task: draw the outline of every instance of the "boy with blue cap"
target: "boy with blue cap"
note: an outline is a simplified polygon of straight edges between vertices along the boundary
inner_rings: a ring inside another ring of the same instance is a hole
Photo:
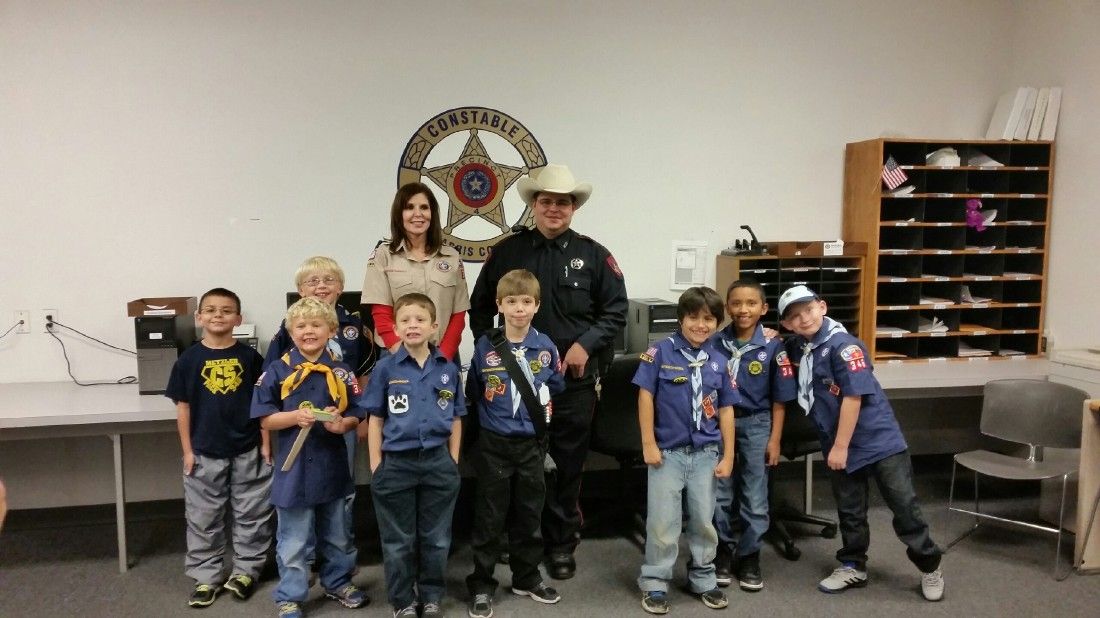
[[[688,587],[708,608],[721,609],[729,605],[726,596],[717,586],[714,563],[718,539],[712,521],[714,511],[716,479],[729,477],[734,463],[734,429],[733,406],[743,403],[721,355],[709,341],[723,315],[723,301],[713,289],[693,286],[682,294],[676,307],[680,330],[650,347],[642,356],[633,381],[639,388],[638,409],[643,455],[648,471],[645,562],[637,582],[643,594],[642,608],[650,614],[669,613],[667,593],[677,555],[685,503],[688,520],[687,533],[691,557],[688,567]]]
[[[923,596],[931,602],[942,599],[944,583],[939,567],[943,551],[930,538],[928,526],[922,516],[912,482],[912,468],[907,446],[890,405],[873,373],[872,363],[862,342],[837,322],[826,316],[827,304],[803,284],[784,291],[779,300],[780,323],[797,335],[788,341],[788,351],[798,363],[798,401],[816,426],[828,467],[837,508],[843,547],[836,553],[841,565],[818,584],[821,592],[838,593],[852,587],[863,587],[867,581],[866,562],[870,539],[867,512],[869,478],[874,478],[885,501],[893,513],[893,526],[898,537],[907,547],[907,555],[922,573],[921,587]]]

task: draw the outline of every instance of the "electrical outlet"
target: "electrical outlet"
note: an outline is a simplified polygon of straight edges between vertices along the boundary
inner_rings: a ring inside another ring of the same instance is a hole
[[[30,311],[24,310],[15,311],[15,322],[17,323],[16,332],[18,334],[26,334],[30,333]]]
[[[56,332],[56,327],[52,331],[47,325],[49,321],[46,316],[51,316],[50,320],[58,320],[58,309],[43,309],[38,311],[38,320],[36,320],[42,324],[42,332],[48,333],[51,332]]]

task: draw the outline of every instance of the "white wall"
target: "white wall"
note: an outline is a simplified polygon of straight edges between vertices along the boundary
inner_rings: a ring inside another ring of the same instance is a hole
[[[331,254],[347,268],[350,289],[358,289],[368,253],[386,230],[386,210],[395,188],[397,160],[413,131],[433,114],[462,104],[492,107],[514,115],[534,133],[552,161],[568,163],[581,178],[595,183],[595,195],[574,222],[613,249],[627,276],[630,295],[676,297],[667,289],[671,240],[706,240],[713,255],[751,223],[763,240],[833,238],[839,234],[843,144],[889,133],[926,137],[978,136],[1010,70],[1007,38],[1014,7],[1003,2],[601,2],[72,2],[14,0],[0,4],[0,75],[4,89],[0,129],[0,203],[3,207],[0,324],[8,324],[15,309],[57,308],[62,321],[118,345],[132,344],[132,321],[124,316],[124,302],[137,297],[198,294],[217,284],[238,290],[263,339],[271,335],[297,262],[314,253]],[[66,380],[59,346],[35,324],[35,333],[0,340],[0,382]],[[133,358],[67,337],[75,373],[82,379],[106,379],[134,373]]]
[[[1096,159],[1098,45],[1086,36],[1097,22],[1096,5],[1050,5],[1032,27],[1032,4],[992,0],[773,2],[322,2],[73,2],[5,0],[0,3],[0,321],[5,329],[15,309],[58,308],[61,320],[115,344],[132,344],[132,323],[124,314],[125,301],[143,296],[196,295],[217,284],[236,289],[264,339],[277,323],[298,261],[323,252],[345,264],[351,289],[357,289],[370,248],[385,233],[399,155],[415,128],[438,112],[464,104],[496,108],[516,117],[534,133],[552,162],[563,162],[595,186],[594,196],[575,218],[575,227],[609,246],[625,270],[630,295],[676,297],[667,287],[671,240],[707,240],[712,256],[751,223],[762,240],[835,238],[840,232],[844,143],[889,134],[928,138],[980,137],[999,93],[1021,83],[1066,85],[1059,140],[1050,313],[1051,327],[1066,333],[1100,292],[1075,288],[1090,279],[1085,246],[1066,222],[1097,223],[1087,199],[1098,192],[1086,166]],[[20,461],[41,462],[31,443],[1,443],[0,456],[16,508],[111,501],[109,451],[66,440],[52,450],[67,463],[78,497],[23,483]],[[0,340],[0,382],[67,380],[58,343],[38,332]],[[178,496],[171,436],[135,438],[130,457],[141,461],[132,499]],[[91,381],[135,373],[133,359],[66,336],[76,375]]]
[[[1100,305],[1100,282],[1095,270],[1097,251],[1096,230],[1100,229],[1100,134],[1100,37],[1100,2],[1093,0],[1056,0],[1036,5],[1027,1],[1017,2],[1014,14],[1011,71],[1007,86],[1063,86],[1063,93],[1056,142],[1057,169],[1053,200],[1050,267],[1048,287],[1047,324],[1054,346],[1066,348],[1096,347],[1100,342],[1100,329],[1094,324]]]

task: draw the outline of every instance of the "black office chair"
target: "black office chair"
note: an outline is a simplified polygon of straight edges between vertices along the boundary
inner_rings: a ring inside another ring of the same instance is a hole
[[[645,532],[644,501],[639,504],[638,498],[646,496],[644,485],[635,488],[631,472],[644,465],[641,448],[641,440],[637,409],[638,387],[631,382],[641,359],[636,354],[617,357],[612,363],[609,371],[601,377],[601,390],[600,399],[594,414],[590,435],[590,450],[615,458],[618,463],[618,501],[616,529],[623,531],[627,538],[640,547],[644,547]]]
[[[788,528],[788,523],[796,523],[822,527],[820,534],[825,538],[834,538],[837,533],[837,523],[830,519],[809,514],[812,504],[812,464],[811,455],[821,451],[821,447],[816,429],[800,407],[793,402],[787,406],[783,433],[781,439],[781,454],[785,460],[792,461],[801,458],[805,460],[805,489],[803,507],[801,511],[787,504],[779,502],[775,490],[775,471],[769,472],[770,527],[767,535],[786,559],[794,561],[799,559],[801,555]]]

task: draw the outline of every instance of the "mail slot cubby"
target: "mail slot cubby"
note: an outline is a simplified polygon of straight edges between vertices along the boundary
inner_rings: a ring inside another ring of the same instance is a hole
[[[961,277],[963,273],[963,256],[953,255],[923,255],[921,271],[923,276]]]
[[[941,337],[928,337],[918,339],[917,354],[920,357],[930,358],[941,357],[956,357],[958,354],[958,337],[953,337],[943,336]]]
[[[959,318],[960,330],[969,330],[963,327],[977,327],[982,330],[1000,330],[1002,321],[1002,309],[961,309],[959,312]]]
[[[1011,173],[1008,177],[1010,180],[1006,193],[1035,194],[1045,194],[1049,185],[1049,171],[1018,171]]]
[[[1004,248],[1007,231],[1005,227],[986,227],[983,231],[979,232],[974,228],[967,227],[965,230],[965,244],[967,248],[976,247],[980,249],[997,249]]]
[[[1035,275],[1043,275],[1042,271],[1044,260],[1044,254],[1040,253],[1027,253],[1023,254],[1005,254],[1005,273],[1023,273]]]
[[[904,338],[876,337],[874,340],[875,349],[882,353],[875,357],[874,362],[883,362],[884,360],[913,358],[917,357],[917,338]]]
[[[921,256],[906,256],[880,255],[879,260],[878,270],[881,276],[906,278],[907,277],[921,277]]]
[[[951,332],[958,331],[960,322],[959,311],[951,309],[939,309],[935,310],[922,310],[919,312],[918,325],[921,319],[929,321],[936,319],[940,320],[946,327],[947,332]]]
[[[962,288],[964,285],[970,293],[971,297],[975,299],[974,303],[979,304],[999,303],[1003,301],[1004,295],[1003,282],[999,281],[970,281],[959,285],[960,291],[960,302],[970,302],[962,300],[961,296]]]
[[[1016,280],[1008,280],[1003,282],[1004,290],[1004,302],[1031,303],[1041,303],[1042,286],[1041,281],[1035,280],[1028,280],[1024,281]]]
[[[1038,223],[1045,223],[1048,218],[1048,200],[1040,198],[1026,198],[1006,200],[1007,204],[1003,210],[998,211],[997,222],[1008,223],[1015,221]]]
[[[1019,329],[1036,329],[1039,327],[1040,315],[1039,307],[1026,307],[1024,308],[1003,308],[1002,328],[1006,330]]]
[[[921,284],[921,295],[922,299],[932,298],[943,299],[956,303],[961,302],[960,296],[961,288],[960,284],[952,282],[926,282]],[[923,302],[920,304],[941,304],[935,300],[931,302]]]
[[[966,219],[965,215],[966,211],[965,204],[965,200],[960,198],[945,198],[943,199],[936,199],[929,202],[924,210],[924,221],[931,223],[964,223]]]
[[[931,169],[927,170],[925,175],[926,179],[924,193],[967,193],[966,179],[965,175],[960,175],[957,171],[952,168],[946,168],[944,169]]]
[[[886,227],[881,230],[880,247],[883,249],[899,249],[916,250],[922,248],[923,228],[917,227]]]
[[[1011,173],[1004,171],[997,170],[987,171],[972,171],[967,173],[967,187],[964,193],[993,193],[1000,194],[1009,192]]]
[[[1012,143],[1009,153],[1008,160],[997,159],[1006,165],[1010,166],[1025,167],[1029,166],[1048,167],[1052,167],[1051,154],[1051,145],[1048,143],[1034,143],[1030,144],[1022,143]]]
[[[913,198],[907,199],[896,198],[898,199],[884,199],[882,203],[881,220],[896,222],[898,221],[905,222],[912,220],[917,221],[925,220],[924,210],[925,200]]]
[[[968,254],[963,257],[963,276],[1000,276],[1004,270],[1005,254]]]
[[[1005,234],[1005,238],[1003,246],[1006,248],[1022,248],[1043,249],[1045,241],[1045,226],[1010,226],[997,229]]]
[[[924,228],[924,249],[947,250],[962,250],[965,246],[966,233],[965,228],[959,227],[932,227],[928,228]]]
[[[1037,334],[1032,334],[1010,335],[1000,335],[1000,344],[997,352],[1003,354],[1009,350],[1029,355],[1039,354],[1040,336]]]
[[[878,299],[877,301],[879,305],[914,305],[919,304],[921,286],[917,283],[909,282],[890,283],[881,281],[878,285]]]
[[[816,267],[809,267],[802,265],[796,265],[790,268],[786,267],[780,272],[780,286],[789,287],[795,285],[806,285],[813,288],[820,279],[820,270]]]

